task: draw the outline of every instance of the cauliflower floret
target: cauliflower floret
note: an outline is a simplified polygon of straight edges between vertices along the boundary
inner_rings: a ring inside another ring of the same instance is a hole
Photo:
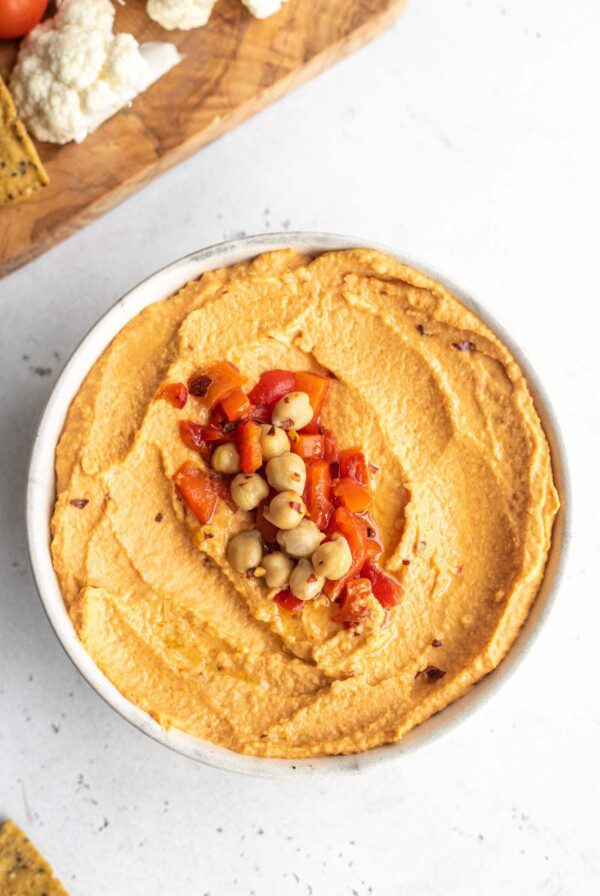
[[[114,8],[109,0],[63,0],[55,17],[34,29],[22,44],[10,84],[18,113],[33,135],[39,140],[64,144],[72,140],[80,141],[180,60],[177,50],[170,44],[153,44],[140,48],[134,37],[128,34],[113,34]]]
[[[209,19],[216,0],[148,0],[147,7],[147,13],[151,18],[167,30],[179,29],[187,30],[203,26]]]
[[[279,11],[286,0],[241,0],[253,16],[260,18],[266,18],[271,16]]]
[[[107,56],[107,49],[111,39],[110,33],[94,30],[83,29],[71,24],[63,28],[46,32],[34,46],[34,51],[42,63],[54,76],[60,82],[79,91],[88,87],[99,77]]]
[[[55,28],[62,28],[69,24],[89,29],[102,31],[107,33],[112,31],[115,15],[115,8],[110,0],[88,0],[84,4],[78,0],[62,0],[58,5],[58,11],[53,21]]]

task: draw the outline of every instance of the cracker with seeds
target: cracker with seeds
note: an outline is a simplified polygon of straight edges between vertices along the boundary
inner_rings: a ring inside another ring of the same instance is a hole
[[[52,869],[21,830],[9,819],[0,828],[0,895],[5,896],[69,896],[53,873]]]
[[[17,116],[14,104],[5,83],[0,76],[0,205],[26,198],[50,181],[42,165],[37,152],[23,124]]]

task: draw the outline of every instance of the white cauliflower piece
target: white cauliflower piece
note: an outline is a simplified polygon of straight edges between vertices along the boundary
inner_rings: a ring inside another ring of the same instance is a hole
[[[242,0],[242,1],[251,14],[258,18],[266,18],[271,16],[278,12],[286,0]]]
[[[155,21],[167,30],[179,29],[186,30],[204,26],[209,19],[216,0],[147,0],[147,14]]]
[[[79,142],[179,61],[181,57],[171,44],[148,44],[154,49],[148,54],[130,34],[112,34],[115,11],[110,0],[61,0],[56,16],[33,30],[22,43],[10,83],[10,87],[19,115],[31,132],[38,140],[63,144],[72,140]]]

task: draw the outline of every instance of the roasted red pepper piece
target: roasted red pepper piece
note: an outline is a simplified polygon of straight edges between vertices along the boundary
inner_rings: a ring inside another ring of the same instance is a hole
[[[360,448],[343,449],[339,454],[340,472],[341,477],[349,477],[357,481],[369,491],[370,485],[368,466],[364,454]]]
[[[333,507],[331,500],[331,473],[329,464],[322,460],[307,464],[306,472],[307,474],[304,499],[310,519],[316,524],[319,529],[323,530],[327,527]]]
[[[313,410],[313,417],[311,422],[316,422],[319,420],[322,407],[328,392],[330,384],[329,378],[320,376],[306,371],[298,371],[295,376],[295,390],[304,392],[309,395],[310,404]]]
[[[268,520],[264,517],[264,507],[260,507],[257,511],[254,524],[256,529],[258,530],[264,543],[273,545],[277,544],[276,537],[279,530]]]
[[[276,369],[268,371],[262,373],[259,378],[259,382],[253,387],[248,396],[253,405],[259,406],[264,405],[269,411],[269,416],[275,404],[285,395],[294,390],[295,386],[295,377],[294,372]]]
[[[218,493],[214,483],[209,475],[191,462],[186,461],[176,472],[172,477],[180,496],[188,507],[195,515],[200,523],[204,524],[209,522],[213,515],[218,501]]]
[[[261,466],[263,458],[260,442],[261,430],[260,425],[252,421],[239,423],[235,431],[235,439],[236,445],[240,458],[240,466],[243,473],[254,473]]]
[[[324,435],[316,434],[299,433],[296,438],[291,444],[291,450],[306,461],[313,461],[322,459],[324,456]]]
[[[168,383],[161,386],[158,392],[158,397],[163,399],[176,408],[181,409],[185,406],[188,396],[188,391],[186,387],[183,383]]]
[[[366,622],[370,614],[367,599],[371,592],[371,582],[366,578],[357,578],[348,582],[344,596],[336,612],[332,616],[332,621],[343,626],[348,629],[354,629]]]
[[[297,612],[303,606],[303,601],[294,596],[288,588],[274,596],[273,600],[280,606],[288,612],[293,613]]]
[[[365,520],[356,516],[344,507],[337,507],[334,512],[329,527],[330,532],[339,531],[348,542],[352,557],[352,566],[346,575],[337,581],[327,580],[325,584],[324,591],[328,597],[335,599],[342,593],[344,586],[360,572],[370,554],[368,534],[368,525]]]
[[[235,389],[220,401],[220,406],[229,422],[235,421],[245,417],[250,412],[252,405],[247,395],[240,389]]]
[[[364,511],[368,506],[371,500],[369,492],[361,483],[348,476],[344,476],[333,486],[333,493],[342,505],[352,512],[356,513]]]
[[[365,576],[371,583],[372,590],[375,597],[384,608],[390,608],[396,605],[400,600],[402,596],[402,587],[396,581],[386,574],[375,564],[369,559],[361,571],[361,575]]]
[[[204,407],[211,408],[230,393],[242,386],[245,380],[238,368],[229,362],[225,361],[211,366],[205,370],[198,371],[189,378],[188,385],[189,393],[198,398]]]
[[[204,459],[208,458],[211,452],[217,445],[233,440],[233,434],[224,432],[221,428],[210,424],[202,425],[189,420],[182,420],[179,425],[180,435],[184,443],[188,447],[199,452]]]

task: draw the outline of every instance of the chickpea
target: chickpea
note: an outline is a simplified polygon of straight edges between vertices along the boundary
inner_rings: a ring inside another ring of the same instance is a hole
[[[305,601],[315,599],[320,593],[324,584],[324,577],[316,575],[309,559],[300,559],[290,576],[290,589],[293,595],[299,599]]]
[[[225,443],[217,447],[213,453],[211,459],[211,465],[214,470],[220,473],[229,474],[236,474],[240,472],[240,460],[238,452],[234,444],[230,443]]]
[[[307,425],[311,420],[314,412],[310,404],[309,396],[303,392],[290,392],[277,402],[272,413],[272,422],[277,426],[287,429],[300,429]]]
[[[312,557],[312,564],[315,572],[319,575],[321,575],[328,579],[337,580],[343,577],[350,569],[352,562],[352,556],[346,537],[340,536],[337,539],[327,542],[316,549]]]
[[[290,450],[290,441],[285,431],[279,427],[268,424],[261,424],[261,429],[260,444],[264,461],[268,461]]]
[[[254,509],[268,496],[269,490],[267,483],[261,476],[256,473],[252,474],[246,474],[240,473],[232,480],[230,489],[233,500],[238,507],[244,510],[250,510]]]
[[[282,588],[288,584],[290,576],[294,566],[294,561],[281,552],[273,552],[262,557],[261,565],[265,572],[265,579],[266,585],[270,588]]]
[[[291,557],[298,558],[303,558],[311,556],[326,536],[321,532],[313,521],[304,519],[295,528],[285,531],[281,531],[277,533],[277,542]]]
[[[256,568],[261,563],[262,553],[262,547],[260,533],[255,529],[250,529],[242,532],[232,537],[229,542],[227,548],[227,558],[235,570],[239,573],[245,573],[252,569]]]
[[[295,491],[283,491],[274,497],[264,514],[267,520],[280,529],[293,529],[301,522],[306,513],[306,508],[300,496]]]
[[[306,483],[306,466],[304,460],[298,455],[288,451],[268,461],[266,465],[266,473],[269,484],[278,491],[290,490],[302,494]]]

